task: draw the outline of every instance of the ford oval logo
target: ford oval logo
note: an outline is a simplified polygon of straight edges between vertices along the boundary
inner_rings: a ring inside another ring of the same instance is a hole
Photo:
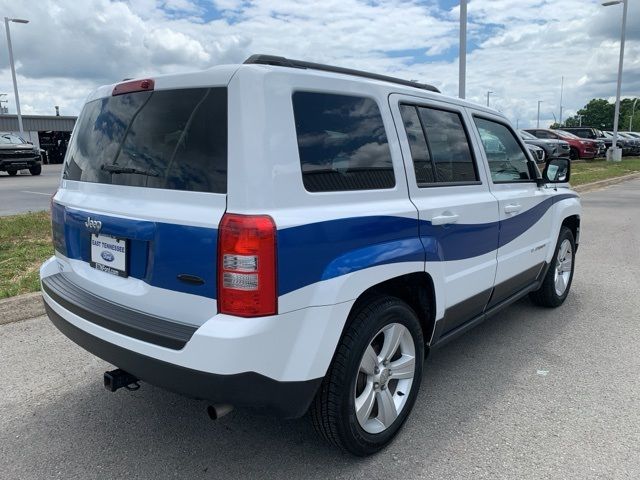
[[[114,260],[114,256],[111,252],[107,251],[102,251],[101,254],[102,259],[106,261],[107,262],[111,262]]]

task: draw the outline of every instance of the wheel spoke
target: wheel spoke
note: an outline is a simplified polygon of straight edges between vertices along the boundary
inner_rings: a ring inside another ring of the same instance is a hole
[[[361,425],[364,425],[369,418],[372,410],[375,403],[376,398],[372,383],[370,381],[366,386],[364,391],[355,400],[356,415]]]
[[[396,352],[400,343],[401,338],[403,331],[403,327],[398,324],[393,324],[388,328],[384,330],[384,341],[379,356],[380,359],[388,361],[391,359]]]
[[[413,378],[415,370],[415,357],[407,355],[403,355],[403,356],[389,365],[390,371],[390,377],[396,379],[408,379]]]
[[[556,292],[561,295],[564,291],[566,287],[566,285],[564,277],[561,273],[557,277],[555,284],[556,284]]]
[[[393,422],[397,418],[398,414],[392,395],[388,388],[381,391],[376,392],[376,397],[378,408],[378,415],[377,419],[381,422],[384,428],[388,428]]]
[[[378,363],[378,358],[372,346],[370,344],[365,351],[363,358],[361,362],[359,370],[364,373],[368,375],[374,375],[376,367]]]

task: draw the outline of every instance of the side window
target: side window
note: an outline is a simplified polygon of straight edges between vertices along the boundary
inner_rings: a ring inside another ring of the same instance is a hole
[[[312,92],[295,92],[292,97],[299,153],[302,169],[303,182],[307,191],[316,192],[385,189],[394,188],[395,180],[391,155],[380,111],[374,100],[362,97]]]
[[[400,105],[401,112],[411,150],[418,186],[437,183],[461,183],[476,182],[478,178],[465,129],[458,113],[420,106]]]
[[[413,161],[416,178],[418,186],[425,184],[430,184],[435,182],[434,172],[430,153],[416,107],[408,105],[401,105],[400,108],[402,117],[410,147],[411,155]]]
[[[499,123],[482,118],[474,117],[488,161],[492,180],[496,183],[503,182],[526,181],[531,179],[529,171],[528,158],[510,129]]]

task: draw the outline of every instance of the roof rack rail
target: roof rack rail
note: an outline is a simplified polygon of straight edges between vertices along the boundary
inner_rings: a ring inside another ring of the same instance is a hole
[[[389,82],[403,85],[439,93],[441,93],[439,89],[431,85],[379,74],[329,65],[290,59],[279,56],[257,54],[251,56],[244,61],[244,64],[257,64],[278,66],[303,69],[310,69],[344,74],[362,77]]]

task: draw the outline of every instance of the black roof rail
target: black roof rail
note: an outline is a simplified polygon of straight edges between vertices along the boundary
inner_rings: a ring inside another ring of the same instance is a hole
[[[303,69],[310,69],[338,73],[384,81],[435,92],[442,93],[435,86],[384,75],[346,68],[329,65],[290,59],[279,56],[257,54],[251,56],[244,61],[244,64],[257,64],[278,66]]]

